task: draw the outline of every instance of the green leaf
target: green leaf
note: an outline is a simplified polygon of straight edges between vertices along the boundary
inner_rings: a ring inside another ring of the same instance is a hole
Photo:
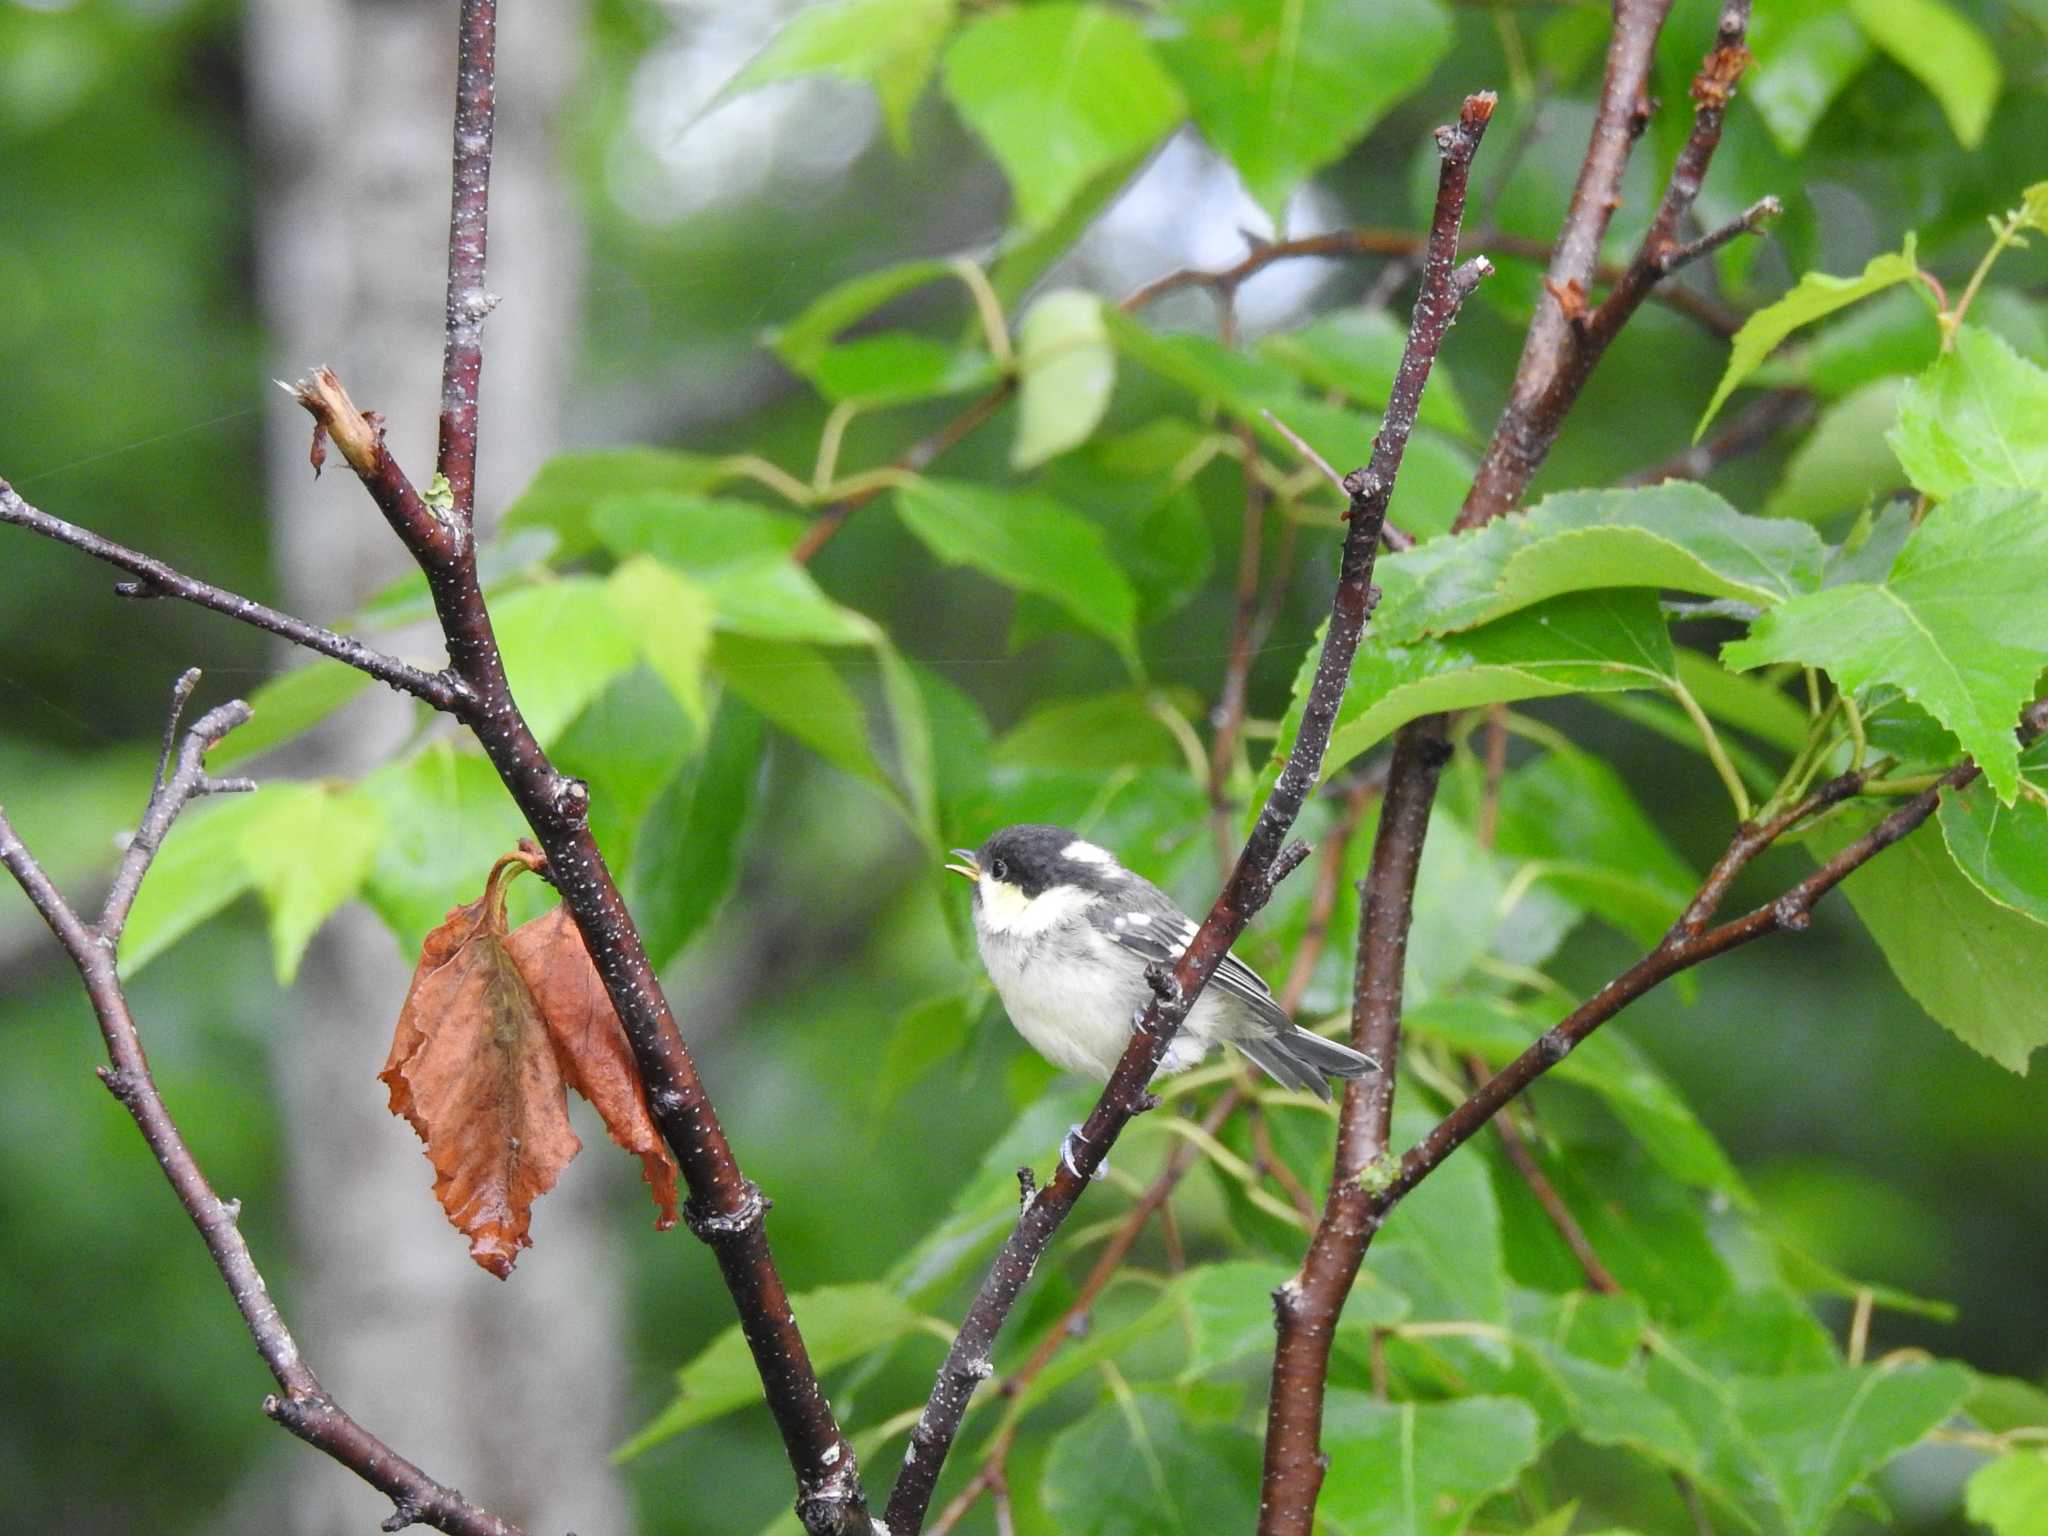
[[[813,1365],[820,1373],[854,1361],[899,1339],[917,1326],[917,1315],[890,1287],[865,1284],[822,1288],[790,1298],[790,1310],[799,1321]],[[614,1461],[624,1461],[681,1432],[761,1400],[762,1389],[754,1361],[737,1323],[724,1329],[706,1349],[677,1372],[678,1398],[615,1453]]]
[[[1550,496],[1521,516],[1494,520],[1485,527],[1420,544],[1382,561],[1376,575],[1386,595],[1373,620],[1376,631],[1397,638],[1468,629],[1563,593],[1618,587],[1671,588],[1768,606],[1819,586],[1823,547],[1813,529],[1790,521],[1745,517],[1708,489],[1694,483],[1674,481],[1642,489],[1569,492]]]
[[[1924,829],[1870,860],[1844,882],[1844,892],[1905,990],[1934,1018],[1968,1045],[2017,1073],[2026,1073],[2031,1052],[2048,1041],[2048,1016],[2039,1003],[2048,985],[2048,933],[2041,924],[1987,898],[1958,867],[1938,838]],[[1833,855],[1878,818],[1875,812],[1849,814],[1822,824],[1808,840],[1817,859]]]
[[[558,771],[586,780],[590,791],[589,829],[614,870],[622,875],[631,866],[637,830],[656,796],[683,763],[702,749],[705,727],[693,723],[655,671],[643,665],[615,681],[580,713],[549,753]]]
[[[1975,24],[1942,0],[1849,0],[1849,10],[1871,41],[1926,87],[1939,103],[1959,143],[1973,149],[1981,142],[2003,82],[1998,55]]]
[[[1373,1267],[1382,1283],[1409,1299],[1411,1320],[1480,1322],[1504,1326],[1508,1320],[1507,1293],[1498,1204],[1483,1160],[1475,1157],[1451,1158],[1401,1203],[1398,1213],[1390,1216],[1373,1245]],[[1412,1108],[1397,1111],[1395,1146],[1417,1143],[1433,1128],[1434,1118]],[[1505,1359],[1503,1346],[1484,1337],[1473,1342],[1481,1354]]]
[[[1048,703],[1035,710],[996,743],[991,758],[996,764],[1109,773],[1131,766],[1172,768],[1184,765],[1185,757],[1170,730],[1142,692],[1126,691]]]
[[[554,530],[559,536],[561,557],[572,560],[590,552],[600,544],[590,519],[600,503],[612,498],[647,493],[691,494],[707,490],[725,474],[717,458],[699,454],[654,448],[621,448],[572,452],[548,460],[518,499],[505,511],[500,525],[507,530],[538,526]]]
[[[990,148],[1011,182],[1019,222],[1030,229],[1049,225],[1095,176],[1136,162],[1180,121],[1186,109],[1178,89],[1160,66],[1142,32],[1123,15],[1095,5],[1054,3],[986,13],[960,31],[945,51],[944,88],[965,121]]]
[[[374,681],[366,674],[335,660],[319,659],[275,677],[247,697],[254,717],[208,752],[208,765],[217,770],[254,757],[302,734],[353,700]]]
[[[1605,919],[1623,933],[1654,946],[1689,902],[1699,881],[1633,799],[1625,781],[1601,760],[1574,750],[1553,750],[1511,771],[1501,783],[1496,848],[1503,854],[1537,863],[1544,882],[1571,902]]]
[[[1383,412],[1406,344],[1406,330],[1386,309],[1347,308],[1319,318],[1300,330],[1267,336],[1257,345],[1260,353],[1284,365],[1315,390],[1340,392],[1355,404]],[[1471,421],[1447,371],[1439,364],[1431,373],[1419,407],[1418,422],[1464,439],[1475,435]]]
[[[701,575],[766,558],[786,558],[807,528],[802,518],[737,499],[684,493],[655,493],[607,498],[592,511],[591,525],[605,546],[621,560],[644,552],[681,571]]]
[[[591,577],[572,577],[519,590],[491,606],[491,617],[513,694],[529,728],[545,747],[611,682],[635,665],[638,659],[637,640],[615,607],[606,583]]]
[[[824,292],[797,316],[772,334],[772,344],[779,357],[795,372],[809,377],[838,334],[897,297],[933,282],[958,275],[953,261],[930,257],[863,273]],[[675,489],[704,489],[700,485]]]
[[[1927,372],[1906,384],[1891,442],[1915,487],[1940,499],[1973,484],[2048,490],[2048,371],[2022,357],[2001,337],[1973,326],[1963,326],[1956,335],[1954,350],[1941,356]]]
[[[2010,806],[2002,806],[1981,779],[1958,789],[1943,789],[1938,814],[1942,835],[1958,867],[1991,901],[2048,924],[2048,802],[2048,741],[2034,743],[2021,758],[2021,773],[2031,788]]]
[[[874,86],[897,152],[909,153],[909,114],[931,73],[940,45],[953,22],[955,0],[835,0],[798,11],[768,45],[717,97],[721,101],[770,83],[809,75],[828,74]]]
[[[119,968],[123,978],[131,978],[172,944],[252,887],[254,876],[241,853],[243,834],[264,815],[264,790],[253,794],[223,795],[194,806],[180,816],[164,840],[136,896],[119,948]]]
[[[760,769],[761,719],[734,691],[722,701],[700,757],[683,764],[649,808],[635,839],[635,857],[626,882],[630,906],[653,965],[666,966],[710,920],[734,887]]]
[[[1322,1441],[1330,1460],[1318,1511],[1347,1536],[1455,1536],[1489,1496],[1506,1488],[1535,1458],[1539,1447],[1537,1417],[1526,1403],[1508,1398],[1477,1396],[1439,1403],[1384,1403],[1358,1391],[1334,1390],[1327,1394]]]
[[[1115,357],[1102,316],[1102,301],[1095,295],[1079,289],[1057,289],[1040,296],[1025,314],[1019,327],[1017,365],[1019,376],[1018,428],[1009,459],[1014,469],[1030,469],[1085,442],[1102,419],[1114,388]]]
[[[1389,643],[1370,628],[1359,651],[1324,761],[1324,779],[1409,720],[1432,712],[1574,693],[1668,687],[1677,661],[1654,595],[1646,591],[1605,591],[1556,598],[1481,627],[1450,636]],[[1288,711],[1253,804],[1261,804],[1300,729],[1301,712],[1320,650],[1321,634],[1306,651]]]
[[[986,389],[999,378],[993,359],[979,348],[959,348],[911,332],[891,330],[842,342],[821,351],[810,365],[809,376],[821,393],[836,402],[854,400],[869,408],[937,398]]]
[[[1959,492],[1912,532],[1884,583],[1850,582],[1803,596],[1763,614],[1747,636],[1723,647],[1722,661],[1741,670],[1784,660],[1825,667],[1843,690],[1855,692],[1880,684],[1893,685],[1955,733],[2004,803],[2010,804],[2018,788],[2016,722],[2048,660],[2048,609],[2036,599],[2048,580],[2048,521],[2041,496],[2012,491],[1971,489]]]
[[[1450,46],[1451,18],[1436,0],[1384,0],[1366,7],[1340,0],[1194,0],[1170,13],[1179,30],[1162,41],[1161,53],[1187,93],[1196,123],[1210,144],[1236,167],[1251,194],[1281,226],[1289,196],[1302,180],[1336,161],[1394,105],[1421,85]]]
[[[1740,729],[1768,744],[1796,753],[1805,743],[1811,723],[1805,710],[1779,687],[1763,679],[1729,671],[1711,658],[1683,647],[1677,651],[1679,681],[1713,720]]]
[[[1809,271],[1785,297],[1752,313],[1733,338],[1730,360],[1693,436],[1696,443],[1730,394],[1795,330],[1860,300],[1917,276],[1916,242],[1909,233],[1902,251],[1872,257],[1858,277],[1844,278]]]
[[[641,657],[701,733],[707,721],[703,676],[711,645],[714,622],[713,604],[703,589],[655,559],[641,556],[627,560],[612,573],[607,586],[620,618],[635,640]]]
[[[916,819],[875,754],[867,726],[868,709],[826,658],[810,646],[722,633],[713,644],[712,665],[728,686],[769,721],[833,765],[878,789],[916,825]]]
[[[1214,1531],[1251,1529],[1258,1501],[1259,1447],[1250,1436],[1230,1428],[1194,1428],[1172,1400],[1148,1392],[1104,1403],[1057,1435],[1045,1459],[1042,1497],[1059,1530],[1098,1536],[1205,1536]]]
[[[1995,1536],[2048,1536],[2048,1453],[2037,1449],[2020,1449],[1985,1464],[1972,1474],[1966,1487],[1966,1511],[1971,1519],[1990,1526]]]
[[[1254,1354],[1270,1355],[1274,1344],[1274,1290],[1289,1277],[1279,1266],[1252,1262],[1234,1261],[1199,1265],[1178,1276],[1171,1293],[1184,1313],[1190,1344],[1188,1357],[1179,1378],[1184,1384]],[[1411,1311],[1407,1300],[1368,1266],[1347,1298],[1339,1328],[1391,1327],[1405,1320]]]
[[[1752,24],[1750,41],[1757,58],[1757,69],[1744,82],[1744,94],[1752,100],[1780,149],[1788,156],[1800,155],[1825,112],[1847,84],[1867,65],[1875,52],[1867,36],[1846,13],[1826,4],[1792,7],[1789,19],[1779,22],[1770,6]]]
[[[371,871],[384,830],[376,803],[358,791],[337,791],[319,784],[280,786],[258,796],[262,813],[244,828],[239,853],[268,910],[275,971],[280,985],[291,985],[314,933],[338,908],[356,894]]]
[[[376,805],[386,829],[363,897],[393,931],[403,952],[413,954],[427,931],[438,925],[453,907],[477,898],[492,862],[531,832],[489,762],[477,753],[458,750],[452,742],[435,740],[414,756],[385,766],[362,781],[358,790]]]
[[[922,479],[899,486],[894,497],[897,512],[911,532],[945,564],[969,566],[1015,589],[1045,597],[1067,611],[1083,627],[1104,636],[1129,660],[1135,660],[1135,596],[1127,578],[1109,557],[1099,529],[1043,493],[1008,491],[965,481]]]
[[[1733,1392],[1734,1417],[1771,1478],[1770,1496],[1794,1536],[1820,1536],[1858,1483],[1934,1429],[1959,1408],[1971,1389],[1971,1373],[1953,1364],[1900,1363],[1773,1379],[1737,1379]]]
[[[908,1009],[890,1035],[874,1085],[871,1112],[879,1129],[882,1119],[905,1092],[947,1060],[961,1057],[968,1048],[974,1024],[987,994],[981,990],[947,992]]]
[[[1939,357],[1941,336],[1939,320],[1917,289],[1894,289],[1823,327],[1794,363],[1788,355],[1772,362],[1769,371],[1788,365],[1788,383],[1802,382],[1828,398],[1840,398],[1869,384],[1923,371]]]
[[[1788,458],[1782,478],[1764,505],[1768,518],[1792,518],[1814,524],[1861,509],[1902,486],[1906,477],[1886,438],[1897,418],[1902,386],[1897,379],[1881,379],[1823,408],[1812,430]]]

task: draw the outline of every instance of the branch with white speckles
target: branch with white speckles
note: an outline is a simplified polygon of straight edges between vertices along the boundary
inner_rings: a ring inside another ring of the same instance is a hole
[[[471,1503],[406,1460],[354,1420],[328,1397],[298,1348],[239,1229],[239,1202],[221,1200],[210,1185],[161,1097],[118,975],[118,947],[135,895],[158,849],[182,810],[196,797],[254,790],[248,779],[215,779],[204,770],[205,752],[251,715],[240,700],[212,709],[178,742],[178,717],[200,675],[194,669],[181,676],[174,693],[163,758],[144,814],[128,845],[100,917],[89,924],[75,913],[0,811],[0,863],[14,877],[74,963],[98,1021],[110,1062],[98,1075],[133,1119],[206,1246],[280,1391],[264,1400],[265,1413],[393,1499],[394,1512],[383,1528],[394,1532],[417,1522],[457,1536],[522,1536],[518,1528]]]

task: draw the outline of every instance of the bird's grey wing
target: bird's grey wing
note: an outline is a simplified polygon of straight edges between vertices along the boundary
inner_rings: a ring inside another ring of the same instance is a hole
[[[1151,964],[1172,965],[1181,957],[1197,931],[1196,925],[1150,884],[1125,899],[1097,903],[1088,916],[1103,936]],[[1263,1025],[1274,1031],[1291,1029],[1291,1021],[1256,972],[1228,953],[1212,975],[1210,985],[1246,1004]]]

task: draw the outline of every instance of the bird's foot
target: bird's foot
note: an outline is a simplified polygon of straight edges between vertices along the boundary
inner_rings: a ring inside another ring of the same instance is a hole
[[[1070,1128],[1062,1143],[1060,1160],[1070,1173],[1077,1177],[1082,1176],[1075,1157],[1077,1140],[1083,1127],[1077,1124]],[[1109,1169],[1106,1159],[1097,1164],[1093,1172],[1088,1177],[1092,1180],[1098,1180],[1104,1177]]]

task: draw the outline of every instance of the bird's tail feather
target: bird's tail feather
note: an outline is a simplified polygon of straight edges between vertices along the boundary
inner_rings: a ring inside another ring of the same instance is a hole
[[[1284,1036],[1275,1035],[1235,1041],[1236,1046],[1246,1057],[1283,1087],[1309,1091],[1328,1101],[1333,1095],[1322,1074],[1300,1060],[1286,1048]]]
[[[1238,1048],[1253,1062],[1283,1086],[1308,1090],[1327,1100],[1332,1097],[1327,1078],[1355,1079],[1380,1069],[1375,1059],[1343,1044],[1295,1026],[1283,1033],[1237,1042]]]

